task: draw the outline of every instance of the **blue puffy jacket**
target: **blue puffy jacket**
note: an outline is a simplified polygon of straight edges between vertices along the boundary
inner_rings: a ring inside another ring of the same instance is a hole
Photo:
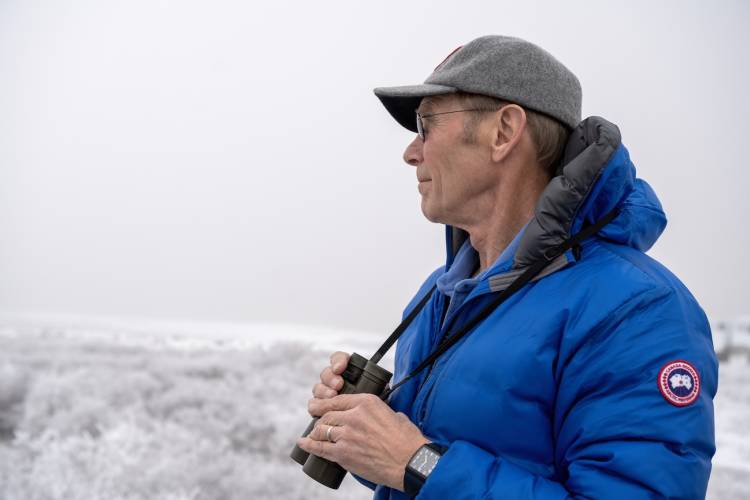
[[[715,448],[712,399],[717,389],[718,367],[705,314],[685,286],[663,266],[644,254],[660,235],[667,222],[658,200],[647,183],[638,179],[616,126],[599,117],[590,117],[574,130],[566,152],[562,174],[551,181],[536,206],[535,216],[462,302],[442,323],[454,331],[547,250],[617,207],[620,213],[594,237],[550,264],[537,278],[516,293],[419,376],[396,390],[388,402],[394,410],[404,412],[432,441],[450,446],[416,498],[421,499],[610,499],[704,499]],[[449,299],[437,291],[397,343],[394,382],[398,382],[434,349],[442,336],[441,317]],[[448,262],[428,278],[405,311],[405,316],[449,269],[466,233],[447,227]],[[406,499],[406,494],[380,485],[375,489],[375,499]]]

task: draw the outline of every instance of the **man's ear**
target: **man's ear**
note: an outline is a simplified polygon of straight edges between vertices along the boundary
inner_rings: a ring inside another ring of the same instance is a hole
[[[526,128],[526,114],[523,108],[515,104],[508,104],[497,111],[493,120],[492,136],[491,153],[493,161],[499,162],[506,158],[515,150],[521,139]]]

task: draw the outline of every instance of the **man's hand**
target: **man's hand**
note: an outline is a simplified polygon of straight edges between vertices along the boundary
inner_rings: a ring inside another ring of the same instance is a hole
[[[323,369],[320,375],[320,382],[315,384],[312,391],[314,398],[323,399],[333,398],[338,395],[338,391],[342,389],[344,384],[344,380],[341,376],[349,362],[350,355],[341,351],[337,351],[330,356],[330,365]]]
[[[307,407],[312,416],[322,416],[308,437],[299,439],[297,443],[301,448],[315,455],[337,463],[349,471],[377,484],[382,484],[403,491],[404,470],[410,458],[423,444],[430,442],[404,414],[395,412],[377,396],[369,394],[344,394],[328,399],[313,398]]]

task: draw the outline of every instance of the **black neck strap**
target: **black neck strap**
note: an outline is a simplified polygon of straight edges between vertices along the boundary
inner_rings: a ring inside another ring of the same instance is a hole
[[[379,362],[387,351],[394,345],[397,340],[423,308],[429,300],[435,290],[437,285],[433,285],[433,286],[413,309],[410,313],[401,323],[371,358],[370,360],[375,363]]]
[[[615,208],[594,224],[586,227],[559,245],[549,249],[544,253],[544,257],[530,266],[504,290],[503,290],[475,316],[465,323],[455,332],[446,334],[435,351],[428,356],[405,377],[396,384],[386,389],[380,398],[385,399],[394,391],[433,363],[441,355],[449,349],[494,311],[499,306],[541,272],[553,261],[568,250],[572,249],[579,249],[582,242],[595,234],[617,216],[619,210]],[[436,284],[419,302],[385,342],[371,359],[376,364],[392,346],[427,303],[436,288]]]

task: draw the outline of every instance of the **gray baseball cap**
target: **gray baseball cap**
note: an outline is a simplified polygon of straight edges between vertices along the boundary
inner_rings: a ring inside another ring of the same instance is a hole
[[[482,36],[453,51],[421,85],[375,88],[374,92],[397,122],[409,130],[416,132],[415,112],[422,98],[459,92],[481,94],[513,102],[556,119],[571,128],[575,128],[581,120],[581,107],[582,93],[580,83],[574,74],[550,54],[538,46],[518,38],[503,36]]]

